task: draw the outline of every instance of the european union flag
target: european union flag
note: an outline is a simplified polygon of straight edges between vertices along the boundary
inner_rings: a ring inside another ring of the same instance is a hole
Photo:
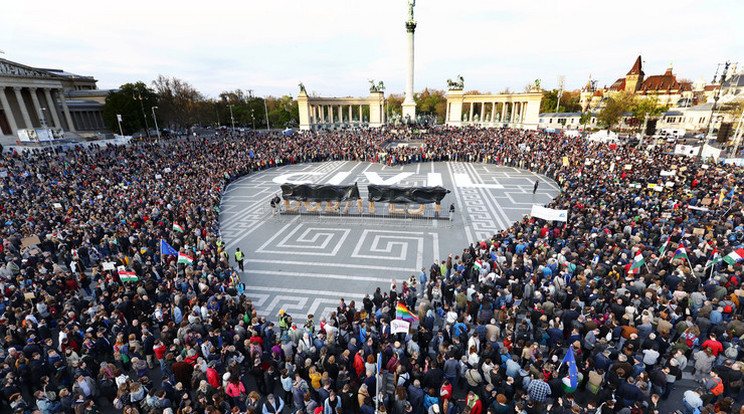
[[[160,254],[163,255],[173,255],[178,256],[178,251],[177,251],[164,240],[161,239],[160,250]]]
[[[568,365],[570,385],[573,390],[578,386],[578,370],[572,346],[569,349],[562,362]]]

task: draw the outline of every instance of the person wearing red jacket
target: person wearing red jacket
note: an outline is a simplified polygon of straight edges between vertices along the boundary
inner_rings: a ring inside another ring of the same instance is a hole
[[[710,348],[712,352],[713,356],[718,357],[719,352],[723,352],[723,347],[721,343],[717,339],[715,334],[711,333],[708,340],[704,341],[700,347],[704,349],[706,348]]]
[[[362,356],[364,350],[360,350],[355,354],[354,359],[353,366],[358,378],[362,378],[364,373],[365,373],[365,365],[364,360]]]
[[[208,367],[206,372],[207,380],[210,385],[216,389],[220,388],[220,375],[214,367],[217,363],[215,361],[211,361],[208,365]]]
[[[479,398],[473,391],[469,391],[467,396],[466,403],[467,409],[469,409],[469,414],[482,414],[482,404]]]

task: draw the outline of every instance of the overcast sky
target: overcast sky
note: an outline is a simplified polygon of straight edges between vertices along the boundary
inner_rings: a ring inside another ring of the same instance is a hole
[[[368,92],[368,79],[384,80],[388,93],[402,93],[405,85],[407,0],[313,0],[235,1],[151,0],[105,1],[95,0],[15,1],[4,4],[0,16],[0,50],[6,51],[3,58],[33,66],[59,68],[97,78],[101,89],[139,80],[150,82],[159,74],[180,77],[210,97],[234,88],[253,89],[256,95],[297,94],[300,80],[310,91],[326,96],[365,96]],[[720,61],[741,61],[744,70],[744,3],[740,0],[654,0],[617,2],[574,0],[555,1],[417,0],[415,89],[446,87],[446,79],[463,74],[467,89],[497,92],[507,87],[521,91],[525,85],[540,77],[544,88],[556,87],[559,74],[565,76],[567,89],[580,88],[592,74],[602,87],[625,75],[639,54],[643,55],[645,74],[662,74],[672,61],[679,77],[710,82]]]

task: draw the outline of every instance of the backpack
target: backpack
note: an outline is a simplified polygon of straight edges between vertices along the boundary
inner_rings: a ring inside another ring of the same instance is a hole
[[[715,396],[722,394],[724,390],[724,386],[723,381],[719,378],[713,378],[713,381],[717,384],[711,389],[711,393]]]

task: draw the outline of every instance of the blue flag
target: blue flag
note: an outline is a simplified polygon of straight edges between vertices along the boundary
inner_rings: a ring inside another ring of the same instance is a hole
[[[249,151],[249,157],[253,158],[254,157],[254,153],[252,149],[250,150]]]
[[[578,385],[578,370],[572,346],[569,349],[562,362],[567,364],[568,366],[569,377],[571,389],[575,389]]]
[[[161,239],[160,250],[160,254],[163,255],[173,255],[178,256],[178,251],[177,251],[172,247],[164,240]]]

